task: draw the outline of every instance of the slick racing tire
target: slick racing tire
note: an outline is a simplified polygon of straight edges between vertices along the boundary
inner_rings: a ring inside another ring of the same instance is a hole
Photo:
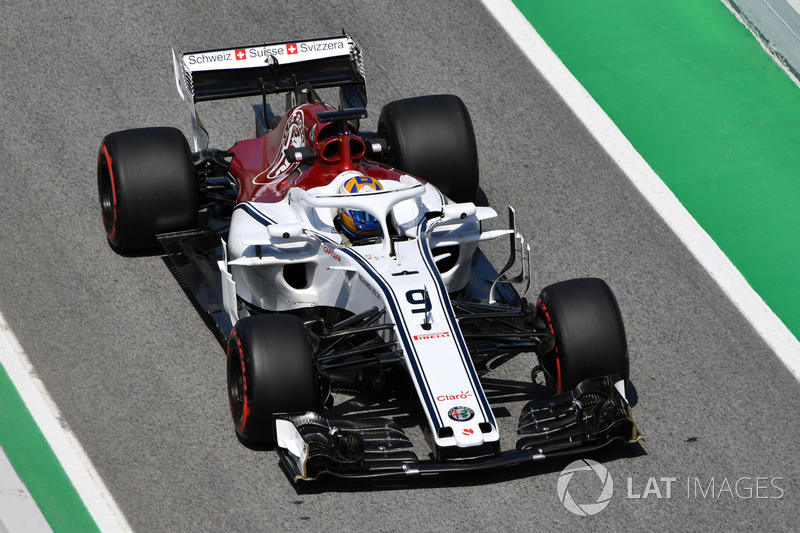
[[[447,197],[456,202],[474,202],[479,191],[479,177],[477,147],[472,122],[466,106],[459,97],[452,95],[431,95],[395,101],[383,106],[378,123],[378,136],[386,139],[388,147],[384,162],[398,169],[429,182],[440,190]]]
[[[279,413],[297,414],[318,410],[318,387],[314,356],[308,335],[302,321],[293,315],[276,314],[250,316],[239,320],[228,339],[227,348],[227,376],[229,403],[236,432],[244,443],[255,446],[269,446],[275,444],[275,428],[272,415]]]
[[[187,141],[179,129],[163,127],[126,130],[109,134],[103,139],[98,156],[98,188],[104,226],[110,246],[120,253],[154,251],[158,249],[156,234],[192,229],[196,227],[198,208],[198,181]]]
[[[617,301],[612,291],[605,281],[595,278],[585,278],[565,281],[548,286],[541,291],[537,305],[537,313],[555,339],[555,348],[540,356],[549,389],[556,394],[571,390],[584,379],[615,375],[627,380],[629,376],[629,366],[626,334]]]

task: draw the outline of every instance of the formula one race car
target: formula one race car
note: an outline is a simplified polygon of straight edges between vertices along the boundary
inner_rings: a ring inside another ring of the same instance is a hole
[[[367,100],[361,50],[348,35],[339,37],[173,54],[177,87],[191,114],[194,151],[180,131],[170,128],[133,129],[109,134],[103,139],[98,158],[98,185],[104,225],[111,248],[122,254],[138,254],[164,249],[175,277],[212,321],[227,349],[228,396],[236,434],[248,447],[274,446],[292,479],[313,479],[326,474],[349,477],[425,474],[511,465],[591,450],[615,441],[631,442],[639,439],[626,395],[629,371],[626,337],[616,299],[606,283],[594,278],[569,280],[546,287],[533,305],[523,297],[530,283],[530,249],[515,228],[514,211],[509,208],[509,228],[488,230],[483,222],[496,216],[479,187],[476,143],[469,113],[458,96],[442,95],[397,100],[382,108],[376,132],[359,131]],[[542,376],[549,394],[524,399],[514,448],[501,450],[500,426],[480,379],[496,364],[524,352],[537,354],[531,377]],[[223,151],[208,148],[208,134],[196,112],[195,103],[233,97],[255,97],[255,136]],[[498,273],[478,247],[480,242],[504,237],[511,243],[508,262]],[[422,454],[394,415],[404,405],[403,421],[414,415],[428,448]],[[287,111],[275,116],[266,96],[285,94]],[[320,99],[321,91],[338,91],[340,104],[336,109]]]

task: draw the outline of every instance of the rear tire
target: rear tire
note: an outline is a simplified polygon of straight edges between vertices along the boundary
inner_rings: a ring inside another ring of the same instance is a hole
[[[473,127],[468,110],[461,99],[453,95],[433,95],[395,101],[388,104],[382,109],[378,123],[378,135],[386,139],[388,146],[388,155],[385,159],[386,163],[432,184],[454,202],[471,202],[476,199],[479,187],[479,176],[477,146]]]
[[[198,208],[198,182],[188,144],[182,133],[174,128],[142,128],[111,133],[103,139],[98,156],[98,189],[104,225],[109,244],[120,253],[158,250],[157,234],[191,229],[196,227]]]
[[[255,446],[271,445],[275,443],[275,431],[273,416],[277,413],[301,413],[318,410],[319,392],[314,356],[307,332],[302,321],[293,315],[271,314],[246,317],[238,321],[227,342],[227,374],[229,402],[236,432],[243,442]]]
[[[537,312],[555,338],[554,350],[540,356],[550,390],[557,394],[571,390],[584,379],[615,375],[627,381],[629,375],[629,365],[627,343],[623,322],[616,298],[608,285],[602,280],[595,278],[585,278],[565,281],[548,286],[542,290],[537,305]]]

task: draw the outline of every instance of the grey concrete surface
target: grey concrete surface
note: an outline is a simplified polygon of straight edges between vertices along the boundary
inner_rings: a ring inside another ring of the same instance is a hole
[[[774,56],[779,63],[790,72],[797,83],[800,79],[800,3],[796,0],[722,0],[736,12],[748,27]]]

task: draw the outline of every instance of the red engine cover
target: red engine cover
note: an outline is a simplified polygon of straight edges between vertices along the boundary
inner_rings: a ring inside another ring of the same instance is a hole
[[[338,123],[332,122],[321,124],[317,118],[317,113],[332,110],[329,106],[316,102],[296,106],[282,118],[277,126],[263,137],[238,142],[228,151],[233,157],[229,170],[239,184],[237,203],[245,201],[274,202],[281,201],[292,187],[308,189],[328,184],[342,171],[354,170],[381,180],[398,180],[402,173],[382,164],[362,158],[366,148],[355,130],[342,133]],[[313,147],[317,156],[309,161],[292,162],[286,158],[284,150],[303,146]]]

